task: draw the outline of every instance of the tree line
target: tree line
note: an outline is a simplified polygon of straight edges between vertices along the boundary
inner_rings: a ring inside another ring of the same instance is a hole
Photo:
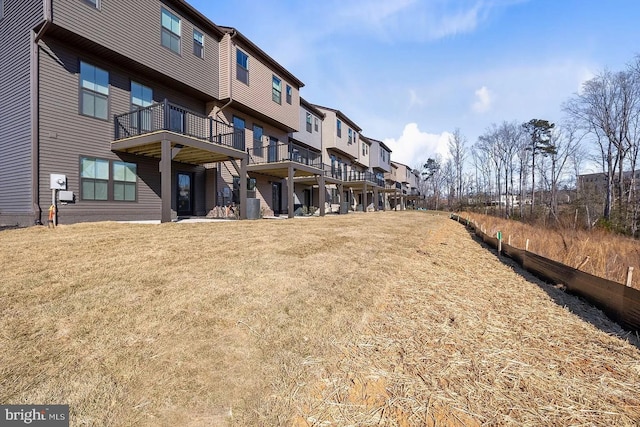
[[[598,225],[636,236],[640,219],[640,205],[637,194],[636,183],[640,177],[636,172],[640,146],[640,56],[620,71],[604,70],[582,84],[580,91],[569,98],[562,106],[564,117],[558,123],[536,118],[524,122],[506,121],[490,124],[472,145],[458,128],[451,135],[448,142],[448,156],[430,158],[419,167],[422,173],[421,189],[434,209],[483,209],[505,217],[549,221],[555,224],[590,227]],[[580,174],[587,163],[598,166],[598,172],[587,177]]]

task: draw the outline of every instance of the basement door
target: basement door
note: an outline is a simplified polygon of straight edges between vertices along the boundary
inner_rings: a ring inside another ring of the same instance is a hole
[[[177,173],[177,212],[178,216],[187,216],[193,214],[192,184],[192,174],[188,173]]]
[[[272,182],[272,208],[275,215],[280,215],[281,211],[281,204],[282,184],[279,182]]]

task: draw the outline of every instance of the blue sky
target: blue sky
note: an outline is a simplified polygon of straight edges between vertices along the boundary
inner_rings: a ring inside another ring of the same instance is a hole
[[[471,146],[490,124],[516,120],[522,122],[537,118],[558,122],[562,120],[561,104],[579,90],[581,83],[604,69],[620,70],[640,52],[640,2],[632,0],[329,0],[304,2],[291,0],[214,2],[210,0],[187,0],[216,24],[234,26],[305,83],[300,95],[311,102],[339,109],[360,126],[366,136],[385,141],[393,150],[392,159],[413,166],[418,166],[437,153],[445,153],[448,134],[458,127]]]

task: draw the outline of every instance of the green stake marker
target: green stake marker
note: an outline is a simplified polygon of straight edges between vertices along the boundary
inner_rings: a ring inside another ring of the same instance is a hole
[[[497,233],[497,238],[498,240],[502,240],[502,233],[503,232],[499,231]]]

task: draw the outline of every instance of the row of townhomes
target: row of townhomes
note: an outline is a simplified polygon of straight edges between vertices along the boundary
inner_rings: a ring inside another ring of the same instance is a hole
[[[315,104],[299,96],[303,83],[235,28],[217,25],[183,0],[0,0],[0,224],[30,225],[43,222],[51,205],[56,205],[57,219],[65,224],[82,221],[160,219],[163,223],[182,216],[230,216],[255,218],[259,216],[340,213],[356,210],[402,209],[421,204],[417,172],[390,159],[391,151],[383,142],[364,135],[360,126],[339,109]]]

